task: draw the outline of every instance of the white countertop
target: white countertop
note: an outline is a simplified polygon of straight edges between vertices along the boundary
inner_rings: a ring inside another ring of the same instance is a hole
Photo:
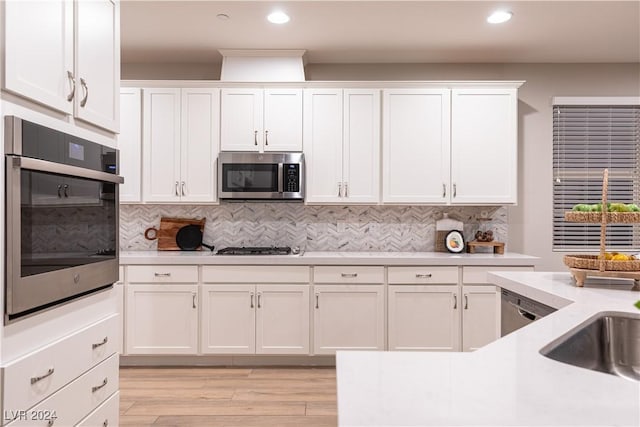
[[[337,352],[338,413],[340,426],[380,426],[525,425],[640,426],[640,384],[623,378],[572,366],[549,359],[538,352],[541,348],[600,311],[618,311],[639,313],[632,304],[640,298],[640,292],[630,291],[630,281],[606,287],[607,280],[588,279],[584,288],[575,288],[569,273],[521,272],[501,272],[492,275],[493,282],[500,286],[561,309],[472,353],[400,352]]]
[[[507,253],[500,255],[491,253],[457,254],[434,252],[307,252],[297,255],[266,255],[248,256],[214,255],[209,251],[121,251],[120,256],[120,263],[124,265],[147,264],[190,264],[213,265],[433,265],[456,266],[462,265],[469,266],[511,266],[536,265],[540,258],[516,253]]]

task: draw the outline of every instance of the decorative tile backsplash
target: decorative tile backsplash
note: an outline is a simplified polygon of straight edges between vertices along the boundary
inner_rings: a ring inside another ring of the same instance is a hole
[[[233,246],[297,246],[306,251],[433,251],[435,246],[435,222],[445,212],[464,223],[464,238],[470,241],[478,228],[493,230],[496,241],[506,242],[508,227],[506,207],[442,207],[420,206],[310,206],[299,203],[234,203],[223,203],[218,206],[190,205],[120,205],[120,250],[156,250],[156,242],[145,239],[144,230],[152,226],[159,227],[160,217],[207,218],[203,241],[218,248]],[[478,222],[477,217],[492,217],[491,221]]]

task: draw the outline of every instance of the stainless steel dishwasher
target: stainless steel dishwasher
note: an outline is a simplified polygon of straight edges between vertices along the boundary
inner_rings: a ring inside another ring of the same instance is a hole
[[[508,290],[502,289],[501,292],[501,336],[504,336],[541,318],[557,310],[556,309],[521,295]]]

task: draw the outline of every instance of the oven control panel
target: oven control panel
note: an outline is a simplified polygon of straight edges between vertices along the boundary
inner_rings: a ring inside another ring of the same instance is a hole
[[[300,166],[299,162],[294,164],[284,164],[284,192],[300,192]]]

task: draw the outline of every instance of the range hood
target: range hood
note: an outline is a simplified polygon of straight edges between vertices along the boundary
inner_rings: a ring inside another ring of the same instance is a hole
[[[305,82],[303,56],[306,50],[259,50],[237,49],[219,49],[223,57],[220,80],[228,82]]]

